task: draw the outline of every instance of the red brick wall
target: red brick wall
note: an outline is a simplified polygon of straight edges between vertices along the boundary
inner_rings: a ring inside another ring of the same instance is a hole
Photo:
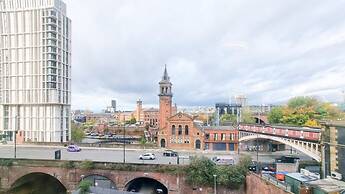
[[[259,176],[255,174],[251,173],[247,175],[246,180],[246,194],[291,194],[293,193],[289,192],[283,190],[269,182],[263,179]]]

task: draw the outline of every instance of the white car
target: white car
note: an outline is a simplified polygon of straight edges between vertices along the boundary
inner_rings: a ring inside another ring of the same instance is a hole
[[[155,156],[153,153],[146,153],[139,156],[140,161],[141,160],[155,160],[156,157]]]

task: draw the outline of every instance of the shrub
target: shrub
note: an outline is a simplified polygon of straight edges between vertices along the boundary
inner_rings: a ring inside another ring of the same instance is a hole
[[[88,160],[85,160],[81,162],[80,167],[82,169],[93,169],[94,167],[94,163],[92,161]]]
[[[90,181],[86,180],[82,180],[79,184],[80,194],[84,194],[88,193],[89,190],[92,185],[92,183]]]
[[[8,167],[13,165],[13,160],[9,159],[4,159],[0,160],[0,166],[7,166]]]
[[[65,161],[61,166],[61,167],[69,169],[74,168],[75,168],[75,163],[72,161]]]

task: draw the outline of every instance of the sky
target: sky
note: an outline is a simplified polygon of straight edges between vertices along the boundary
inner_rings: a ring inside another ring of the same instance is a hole
[[[342,102],[345,88],[345,1],[307,1],[293,0],[286,1],[272,0],[172,0],[64,0],[68,6],[67,15],[72,19],[72,108],[98,111],[110,105],[111,99],[117,99],[118,109],[133,109],[138,98],[143,100],[144,107],[158,106],[158,83],[161,79],[165,63],[173,85],[174,101],[179,106],[212,106],[217,102],[228,102],[231,96],[243,94],[247,96],[249,104],[258,104],[283,103],[293,96],[315,96],[322,100],[334,102]]]

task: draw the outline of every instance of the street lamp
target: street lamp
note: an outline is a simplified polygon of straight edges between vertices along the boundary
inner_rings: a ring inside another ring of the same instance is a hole
[[[125,128],[125,118],[124,116],[124,121],[123,128],[124,132],[123,133],[123,162],[125,165],[126,160],[125,159],[125,135],[126,137]]]
[[[15,123],[16,123],[14,131],[14,156],[15,160],[17,156],[16,157],[17,153],[16,155],[17,150],[16,145],[17,141],[16,143],[16,137],[19,125],[18,119],[19,119],[18,113],[17,115],[16,113],[15,119]]]
[[[217,190],[216,185],[216,179],[217,175],[215,174],[213,175],[214,179],[214,194],[217,194],[216,188]]]

